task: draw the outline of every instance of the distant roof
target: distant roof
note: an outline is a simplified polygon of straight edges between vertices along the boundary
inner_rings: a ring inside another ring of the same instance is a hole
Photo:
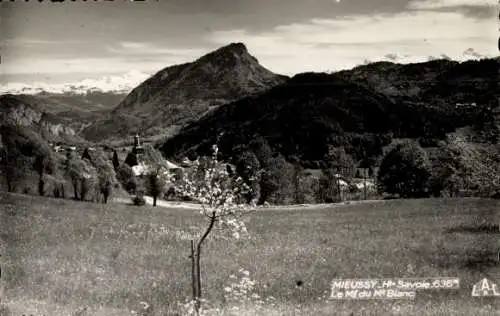
[[[167,168],[170,169],[181,169],[181,167],[167,160],[166,163]]]
[[[191,160],[187,157],[185,157],[182,161],[182,165],[187,166],[191,166],[195,165],[199,163],[199,160],[198,159],[194,160]]]
[[[365,188],[365,183],[363,182],[359,182],[361,183],[356,183],[355,185],[358,189],[362,189]],[[376,185],[372,182],[367,181],[366,184],[367,189],[369,187],[373,187]]]
[[[349,184],[345,181],[341,179],[339,179],[339,185],[342,186],[349,186]]]
[[[138,176],[145,175],[150,172],[151,168],[152,169],[150,165],[141,162],[141,163],[132,167],[132,170],[135,176]],[[169,170],[177,169],[181,169],[182,168],[166,160],[165,164],[166,169],[168,170],[163,173],[169,172],[167,171]]]
[[[145,175],[149,170],[148,166],[147,166],[144,164],[139,164],[132,167],[133,174],[136,176]]]

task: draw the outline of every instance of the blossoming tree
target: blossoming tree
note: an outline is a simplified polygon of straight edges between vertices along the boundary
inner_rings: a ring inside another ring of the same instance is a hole
[[[255,210],[255,200],[248,201],[246,197],[248,197],[250,192],[250,188],[243,180],[243,179],[235,174],[230,165],[218,161],[218,148],[215,144],[213,147],[213,155],[205,161],[196,164],[189,170],[183,174],[182,178],[175,182],[176,189],[179,193],[188,198],[201,204],[201,214],[205,216],[208,222],[204,232],[198,240],[191,240],[192,280],[192,294],[195,313],[199,314],[202,294],[201,275],[200,263],[202,254],[202,248],[203,244],[212,231],[214,227],[218,225],[224,228],[228,228],[234,238],[238,239],[245,236],[248,233],[244,222],[239,218],[246,213]]]

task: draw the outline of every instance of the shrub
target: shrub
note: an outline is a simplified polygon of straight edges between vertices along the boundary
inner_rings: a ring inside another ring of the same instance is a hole
[[[235,159],[234,163],[237,174],[252,188],[252,196],[247,197],[248,201],[260,198],[260,163],[256,155],[251,151],[244,151]]]
[[[462,136],[456,135],[447,139],[447,149],[452,152],[456,164],[457,176],[461,180],[463,189],[471,191],[477,196],[491,196],[500,186],[500,146],[493,146],[485,144],[472,143]]]
[[[51,174],[56,170],[56,160],[47,142],[38,134],[22,126],[8,125],[2,125],[0,128],[0,135],[4,146],[0,153],[1,168],[7,185],[8,191],[14,192],[19,184],[28,178],[31,171],[35,171],[38,175],[38,183],[37,190],[40,195],[43,195],[45,191],[43,177],[46,173]],[[22,185],[31,186],[30,182]]]
[[[125,161],[125,163],[131,167],[138,165],[138,160],[136,155],[132,153],[129,153],[126,158]]]
[[[116,176],[118,180],[126,191],[131,194],[136,192],[138,184],[135,176],[133,173],[132,168],[128,165],[124,163],[118,167],[118,168],[116,172]]]
[[[338,187],[338,182],[334,172],[331,170],[327,169],[322,172],[321,176],[318,181],[318,185],[317,200],[321,203],[330,203],[339,202],[341,199],[340,191]]]
[[[96,168],[86,159],[72,158],[67,161],[66,166],[66,174],[72,184],[73,188],[74,199],[83,201],[88,199],[95,200],[96,196],[96,189],[98,189],[98,172]]]
[[[300,192],[303,198],[303,203],[317,203],[318,201],[317,194],[318,196],[319,186],[319,180],[314,177],[310,175],[303,175],[299,184],[300,188]]]
[[[134,196],[136,197],[132,198],[132,201],[133,205],[138,206],[143,206],[147,203],[146,202],[143,196],[138,195],[136,196]]]
[[[112,195],[113,191],[113,183],[112,185],[111,181],[107,180],[104,182],[101,180],[100,179],[99,186],[100,192],[103,198],[103,203],[107,203],[109,199]]]
[[[402,143],[397,145],[383,158],[378,175],[378,182],[380,191],[398,195],[404,198],[415,198],[429,196],[429,182],[431,175],[431,167],[426,152],[417,144],[409,143]]]
[[[441,139],[429,137],[420,137],[418,140],[419,144],[422,148],[435,147],[437,147]]]
[[[335,172],[340,174],[347,178],[351,178],[354,176],[355,168],[355,164],[354,160],[352,156],[346,153],[345,149],[342,147],[336,147],[329,145],[327,147],[327,152],[324,158],[328,169],[334,170]]]
[[[167,185],[170,181],[169,175],[162,174],[158,168],[157,170],[148,174],[145,180],[145,187],[147,194],[153,196],[153,206],[156,206],[158,197],[161,197],[165,193]]]
[[[500,199],[500,190],[499,190],[491,196],[491,198],[496,199]]]
[[[64,198],[65,196],[66,191],[65,187],[67,184],[66,180],[61,176],[59,175],[46,175],[48,174],[44,175],[43,180],[45,183],[45,188],[46,192],[45,194],[51,197],[58,198]]]
[[[259,204],[262,204],[267,201],[278,204],[285,204],[293,201],[294,190],[293,189],[294,166],[287,162],[283,156],[278,156],[270,159],[267,163],[266,167],[264,168],[260,178],[260,189]]]
[[[458,191],[462,189],[463,180],[460,176],[460,161],[458,155],[445,144],[442,142],[438,148],[432,156],[432,175],[429,182],[431,192],[436,197],[445,196],[452,197],[456,195]]]
[[[0,315],[5,316],[11,316],[12,314],[10,310],[7,306],[1,305],[0,306]]]

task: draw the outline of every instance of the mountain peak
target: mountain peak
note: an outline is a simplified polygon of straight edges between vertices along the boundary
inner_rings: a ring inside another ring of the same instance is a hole
[[[244,44],[240,42],[232,43],[225,46],[219,48],[203,56],[198,60],[209,61],[218,61],[223,64],[225,63],[229,66],[234,64],[231,61],[242,61],[253,62],[258,63],[258,60],[248,52],[247,48]]]
[[[241,54],[248,54],[248,51],[245,45],[246,44],[244,44],[240,42],[234,42],[236,43],[231,43],[218,49],[218,51],[229,51]]]

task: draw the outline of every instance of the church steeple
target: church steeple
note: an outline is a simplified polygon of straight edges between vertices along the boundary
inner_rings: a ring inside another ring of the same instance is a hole
[[[140,144],[140,138],[138,134],[137,133],[134,137],[134,147],[138,147],[142,146]]]
[[[144,154],[144,150],[141,144],[140,138],[138,134],[137,133],[134,137],[134,146],[132,150],[133,155],[134,153],[139,159],[139,155],[140,155]]]

